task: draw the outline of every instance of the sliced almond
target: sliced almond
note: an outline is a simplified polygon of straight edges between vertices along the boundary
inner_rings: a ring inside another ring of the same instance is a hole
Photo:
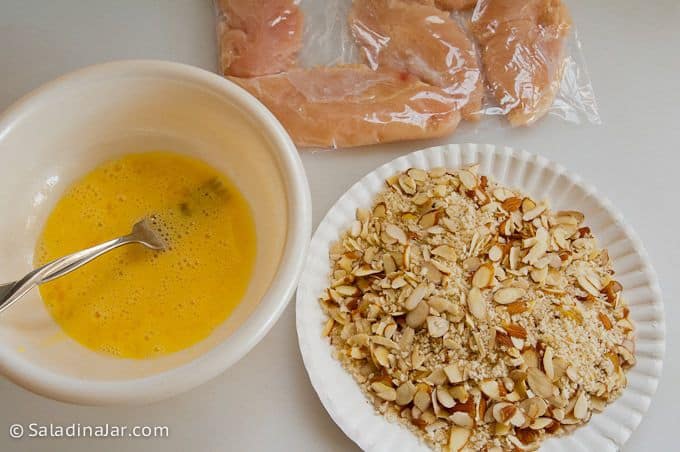
[[[444,336],[448,332],[449,326],[449,321],[441,317],[437,316],[427,316],[427,324],[428,332],[430,336],[436,338]]]
[[[418,221],[418,215],[412,212],[401,213],[401,221],[407,223],[410,221]]]
[[[585,274],[579,274],[576,279],[580,287],[587,292],[595,297],[599,295],[599,291],[592,283]]]
[[[463,385],[459,385],[450,387],[449,392],[460,404],[464,404],[469,400],[470,396],[468,392]]]
[[[380,272],[380,270],[372,268],[370,265],[362,265],[356,269],[352,272],[354,276],[361,277],[369,276]]]
[[[368,334],[361,333],[351,336],[347,341],[347,343],[351,346],[361,346],[368,347],[370,342],[370,338]]]
[[[529,427],[534,430],[541,430],[546,428],[552,425],[555,421],[552,419],[548,417],[541,417],[536,419],[531,423]]]
[[[450,452],[455,452],[463,450],[467,443],[471,435],[471,429],[454,425],[451,429],[449,437],[448,450]]]
[[[472,271],[476,271],[482,264],[482,262],[480,258],[476,256],[475,256],[467,258],[463,262],[463,269],[468,272]]]
[[[463,375],[459,368],[457,364],[454,363],[447,366],[443,369],[450,383],[454,384],[459,383],[463,381]]]
[[[408,283],[404,277],[402,276],[398,276],[392,280],[391,287],[391,288],[395,289],[399,289],[407,285]]]
[[[510,339],[512,344],[514,348],[520,350],[524,348],[525,340],[521,338],[510,336]]]
[[[598,412],[602,412],[606,406],[606,400],[602,398],[596,397],[590,397],[590,402],[592,410]]]
[[[372,214],[374,218],[384,218],[386,215],[386,207],[385,203],[379,203],[374,206]]]
[[[415,386],[409,381],[399,386],[396,390],[396,397],[395,401],[398,405],[403,406],[407,405],[412,402],[415,394],[416,390]]]
[[[519,209],[522,202],[521,198],[516,197],[511,197],[507,198],[501,203],[502,208],[508,212],[512,212],[517,210]]]
[[[358,237],[360,234],[362,228],[362,224],[359,220],[355,220],[352,224],[351,228],[350,229],[350,235],[353,237]]]
[[[408,271],[409,269],[410,271],[411,263],[411,252],[412,248],[411,244],[406,244],[402,257],[402,264],[404,269]]]
[[[578,382],[579,380],[579,376],[577,371],[575,367],[571,366],[569,366],[566,371],[566,374],[570,380],[574,382]]]
[[[453,413],[449,418],[454,425],[461,427],[470,428],[470,429],[474,427],[474,421],[470,414],[466,412],[462,411],[458,411]]]
[[[479,387],[482,392],[492,400],[500,400],[500,390],[498,382],[495,380],[484,380],[479,383]]]
[[[548,267],[544,267],[540,269],[535,268],[531,270],[530,275],[532,280],[537,283],[542,283],[546,280],[548,272]]]
[[[346,285],[342,285],[335,288],[336,291],[341,295],[347,297],[355,296],[359,294],[359,290],[357,287],[353,286]]]
[[[418,389],[415,394],[413,400],[414,405],[420,409],[421,411],[425,411],[430,406],[431,402],[431,398],[429,393],[421,389]],[[396,398],[396,392],[395,394],[395,400]]]
[[[523,221],[530,221],[542,214],[546,209],[548,204],[542,203],[538,204],[534,207],[534,208],[527,211],[524,211],[523,218],[522,216]]]
[[[555,388],[551,380],[542,371],[535,367],[531,367],[527,369],[527,382],[531,390],[540,397],[547,398],[552,397]]]
[[[503,187],[499,187],[499,188],[494,189],[492,193],[495,198],[499,201],[502,202],[514,196],[514,192],[508,189]]]
[[[606,330],[610,330],[614,327],[611,321],[607,315],[602,312],[598,312],[598,318]]]
[[[472,283],[473,287],[484,288],[490,286],[493,280],[494,276],[494,266],[490,263],[486,263],[481,265],[474,274],[472,279]]]
[[[576,400],[573,410],[574,418],[582,420],[586,418],[588,414],[588,396],[585,391],[581,391],[579,395]]]
[[[523,412],[531,419],[535,419],[540,417],[544,415],[548,408],[548,404],[542,399],[538,397],[532,397],[522,401],[519,405]]]
[[[636,361],[634,354],[629,350],[625,347],[621,346],[617,346],[617,350],[618,352],[626,363],[627,365],[631,366],[635,365]]]
[[[380,366],[385,367],[389,367],[389,351],[385,347],[380,346],[373,348],[373,355],[375,360]]]
[[[406,171],[406,174],[416,181],[421,181],[419,182],[426,181],[428,178],[428,174],[425,170],[417,168],[410,168],[410,169]]]
[[[447,377],[442,368],[438,368],[433,371],[427,376],[424,381],[433,385],[438,385],[436,386],[443,385],[447,381]]]
[[[407,325],[412,328],[416,329],[423,325],[426,321],[429,313],[429,307],[425,301],[421,301],[416,307],[407,314],[405,320]]]
[[[501,260],[503,256],[503,251],[501,247],[497,245],[495,245],[489,249],[488,254],[489,259],[494,262],[497,262]]]
[[[415,195],[412,199],[412,201],[415,205],[420,206],[424,205],[430,201],[430,197],[426,194],[428,193],[421,192]]]
[[[463,169],[458,172],[458,176],[463,186],[468,190],[472,190],[477,187],[478,182],[477,181],[477,177],[471,172],[467,170]]]
[[[508,304],[512,303],[516,301],[525,295],[525,290],[521,288],[515,287],[505,287],[507,288],[502,288],[496,291],[493,296],[494,301],[500,304]]]
[[[522,326],[518,324],[507,324],[503,326],[505,330],[509,336],[518,338],[522,339],[526,339],[527,335],[526,329]]]
[[[455,251],[452,247],[446,245],[442,245],[435,248],[431,251],[432,255],[441,257],[446,260],[450,261],[454,261],[457,259],[457,255]]]
[[[508,314],[512,315],[522,313],[527,311],[528,310],[528,306],[526,302],[518,301],[519,302],[514,302],[507,305],[506,306]]]
[[[520,248],[516,246],[514,246],[510,249],[509,254],[509,261],[510,267],[512,270],[516,270],[519,268],[520,258]]]
[[[498,436],[504,436],[508,435],[512,427],[509,424],[505,423],[495,423],[493,426],[493,435]]]
[[[623,289],[622,285],[618,281],[612,280],[604,287],[603,291],[605,294],[609,303],[615,303],[618,297],[618,295]]]
[[[399,345],[395,342],[383,336],[375,335],[374,335],[370,337],[372,343],[378,345],[380,345],[389,349],[399,349]]]
[[[446,408],[452,408],[456,403],[454,399],[447,390],[443,387],[439,387],[437,390],[437,400],[440,404]]]
[[[554,357],[553,351],[551,347],[547,347],[544,352],[543,361],[542,359],[543,364],[543,368],[546,375],[551,381],[555,381],[555,373],[553,365]]]
[[[387,224],[385,230],[386,234],[396,240],[402,245],[406,244],[408,240],[406,235],[404,231],[399,227],[392,224]]]
[[[570,364],[565,360],[559,357],[555,357],[552,361],[554,376],[553,381],[558,379],[565,375],[566,371]]]
[[[426,283],[422,283],[417,286],[413,290],[404,302],[404,308],[410,311],[416,308],[423,299],[427,291],[428,287]]]
[[[433,296],[428,298],[427,302],[430,307],[435,310],[439,313],[449,312],[453,312],[454,308],[453,304],[448,300],[444,298],[436,296]]]
[[[440,284],[442,281],[443,275],[438,269],[432,262],[426,262],[423,266],[424,275],[427,280],[435,284]]]
[[[395,261],[391,254],[387,253],[386,252],[383,256],[383,269],[386,275],[392,274],[393,273],[397,270],[397,266]]]
[[[434,259],[429,262],[439,271],[439,272],[445,275],[449,275],[453,273],[453,269],[445,264],[437,260]]]
[[[509,420],[510,424],[516,427],[520,427],[524,425],[525,424],[527,420],[525,416],[521,410],[517,409],[513,415]]]
[[[443,167],[435,167],[437,168],[430,169],[429,172],[429,176],[434,179],[437,179],[443,177],[446,173],[447,175],[447,169]]]
[[[436,210],[432,210],[422,215],[418,222],[418,223],[424,230],[438,224],[440,212]]]
[[[514,416],[517,411],[515,404],[504,402],[500,402],[493,405],[492,412],[493,418],[500,423],[506,423]]]
[[[468,309],[472,315],[476,318],[480,320],[485,320],[487,317],[487,311],[486,304],[483,298],[481,291],[476,287],[472,287],[469,292],[467,298]]]
[[[411,195],[415,194],[417,187],[415,182],[408,174],[403,174],[398,178],[398,182],[400,187],[404,193]]]
[[[578,225],[582,223],[585,218],[582,212],[576,211],[559,211],[554,214],[557,224],[569,224]]]
[[[384,330],[383,332],[383,336],[388,339],[392,338],[397,329],[397,324],[393,323],[387,325]],[[399,344],[398,347],[400,348]]]
[[[396,401],[396,390],[390,386],[389,386],[382,382],[375,382],[371,384],[371,388],[376,395],[380,398],[387,401]]]
[[[521,209],[523,213],[529,212],[530,211],[536,207],[536,203],[530,198],[526,197],[522,199],[521,205]]]

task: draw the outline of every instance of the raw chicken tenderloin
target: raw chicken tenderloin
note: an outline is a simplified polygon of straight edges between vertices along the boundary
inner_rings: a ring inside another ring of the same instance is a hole
[[[453,133],[460,120],[460,114],[450,96],[440,89],[423,83],[410,74],[387,70],[374,71],[364,65],[347,65],[332,67],[320,67],[309,69],[295,69],[281,74],[251,78],[230,78],[254,95],[267,106],[282,123],[297,145],[316,147],[348,147],[404,140],[438,137]]]
[[[475,7],[477,0],[436,0],[435,4],[440,8],[445,10],[452,11],[459,11],[471,9]]]
[[[220,48],[220,69],[223,74],[241,77],[248,77],[278,73],[286,70],[295,65],[297,54],[302,45],[303,15],[293,0],[216,0],[218,11],[218,33]]]
[[[432,6],[434,5],[443,10],[450,11],[461,11],[471,9],[477,4],[477,0],[405,0],[409,1]]]
[[[486,78],[495,98],[513,126],[529,125],[546,114],[553,102],[560,85],[564,60],[563,55],[564,41],[571,24],[568,12],[559,0],[479,0],[472,19],[472,31],[479,44]]]
[[[403,0],[355,0],[350,13],[349,22],[354,38],[361,48],[364,59],[372,69],[389,68],[412,73],[426,83],[440,87],[453,97],[466,119],[476,119],[480,111],[483,94],[483,86],[477,56],[472,42],[456,21],[451,18],[449,14],[435,7]]]

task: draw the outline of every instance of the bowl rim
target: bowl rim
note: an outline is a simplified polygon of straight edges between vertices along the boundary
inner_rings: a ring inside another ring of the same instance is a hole
[[[50,398],[66,402],[93,405],[126,404],[142,404],[164,399],[188,390],[216,377],[247,354],[266,334],[279,318],[292,297],[302,270],[311,234],[312,218],[311,194],[305,171],[297,149],[285,129],[269,110],[252,95],[232,82],[212,72],[186,64],[157,60],[120,60],[85,67],[52,80],[21,97],[0,114],[0,140],[17,123],[42,103],[63,91],[77,88],[81,83],[130,76],[156,75],[194,82],[228,99],[253,120],[262,124],[262,130],[278,153],[274,156],[278,161],[288,201],[288,213],[286,239],[280,262],[268,289],[253,312],[229,337],[204,354],[180,366],[154,375],[124,380],[90,380],[62,375],[38,366],[0,343],[0,374],[31,391]]]

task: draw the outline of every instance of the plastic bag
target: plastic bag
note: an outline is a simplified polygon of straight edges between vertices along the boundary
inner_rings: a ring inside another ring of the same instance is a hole
[[[240,77],[251,77],[282,72],[295,65],[298,53],[302,45],[304,16],[293,0],[215,0],[217,19],[217,30],[219,54],[219,67],[222,74]]]
[[[592,87],[588,78],[575,29],[558,0],[479,0],[473,10],[457,11],[475,4],[470,0],[258,0],[216,0],[219,13],[218,27],[221,61],[225,62],[225,18],[229,18],[229,4],[249,5],[251,27],[243,33],[250,36],[265,68],[259,74],[287,73],[265,80],[238,81],[262,100],[286,126],[297,144],[302,146],[343,147],[419,138],[437,137],[455,131],[457,110],[478,129],[532,124],[546,114],[579,124],[600,122]],[[312,96],[303,84],[285,80],[291,104],[284,106],[285,99],[266,90],[292,75],[312,84],[317,95]],[[327,97],[320,84],[338,82],[317,66],[351,65],[334,71],[357,84],[325,85]],[[368,87],[376,78],[390,79],[396,72],[402,74],[405,84],[387,83],[360,93],[356,87]],[[283,23],[287,25],[285,38],[268,47],[252,36],[258,34],[273,41]],[[227,68],[225,74],[250,77],[259,73],[244,74]],[[427,99],[416,112],[412,112],[414,99]],[[385,74],[380,76],[367,72],[358,62]],[[505,117],[508,121],[490,121],[489,117]],[[413,76],[421,80],[422,84],[413,83]],[[452,110],[444,112],[443,105],[449,105]],[[333,118],[332,123],[319,117]],[[395,90],[391,98],[389,85]],[[370,101],[377,92],[381,96]],[[442,121],[444,126],[432,126]],[[304,18],[304,31],[300,26]]]
[[[531,125],[547,113],[552,113],[573,122],[588,121],[598,123],[599,119],[590,82],[573,55],[578,54],[580,46],[572,41],[576,35],[570,33],[573,25],[565,5],[558,0],[479,0],[471,17],[470,28],[477,44],[492,102],[484,111],[489,115],[505,115],[512,126]]]
[[[253,94],[269,108],[280,121],[298,146],[331,147],[348,147],[385,142],[446,136],[456,130],[461,116],[455,100],[441,89],[424,83],[414,76],[390,70],[373,71],[367,65],[358,65],[319,66],[311,69],[292,69],[284,73],[250,78],[232,78],[239,84]]]

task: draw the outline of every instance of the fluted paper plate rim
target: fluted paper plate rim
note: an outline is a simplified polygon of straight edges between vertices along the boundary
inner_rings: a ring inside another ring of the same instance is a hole
[[[617,451],[626,442],[648,409],[660,379],[665,348],[665,324],[661,290],[654,270],[639,238],[607,199],[598,193],[595,188],[561,166],[539,155],[506,147],[484,144],[450,144],[417,151],[392,160],[366,175],[341,196],[322,220],[312,239],[296,298],[296,322],[300,351],[311,382],[327,412],[345,434],[364,450],[372,452],[429,451],[427,447],[403,426],[389,421],[376,413],[353,379],[331,355],[331,346],[320,336],[324,318],[317,299],[329,282],[330,264],[328,254],[329,247],[351,223],[357,207],[370,207],[376,194],[383,188],[385,178],[397,172],[413,167],[428,169],[440,166],[457,167],[474,163],[480,163],[480,174],[492,175],[494,179],[538,198],[546,198],[554,208],[569,208],[584,211],[587,223],[602,245],[608,248],[618,279],[624,285],[624,295],[630,306],[630,315],[636,326],[637,363],[628,373],[628,385],[621,397],[600,413],[593,415],[589,423],[568,435],[547,440],[541,446],[541,451]]]

